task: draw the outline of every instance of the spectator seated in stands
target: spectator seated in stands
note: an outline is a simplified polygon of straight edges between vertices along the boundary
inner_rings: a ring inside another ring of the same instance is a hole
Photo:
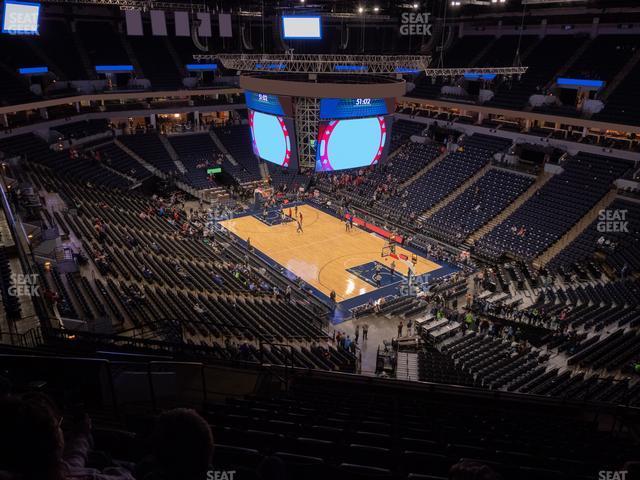
[[[0,477],[4,480],[54,480],[77,479],[114,480],[134,480],[132,474],[125,469],[114,465],[105,469],[101,472],[88,466],[89,454],[92,446],[91,425],[90,419],[86,415],[74,425],[70,425],[73,429],[62,433],[63,418],[56,410],[52,402],[47,397],[34,395],[29,398],[6,397],[0,401]]]

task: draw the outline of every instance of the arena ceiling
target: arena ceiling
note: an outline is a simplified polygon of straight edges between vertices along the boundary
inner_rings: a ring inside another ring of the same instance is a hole
[[[359,14],[357,13],[396,15],[400,13],[414,10],[427,11],[437,15],[447,7],[448,15],[469,14],[480,14],[498,10],[505,11],[520,10],[524,7],[532,9],[547,8],[595,8],[638,7],[638,0],[486,0],[246,0],[239,2],[235,0],[209,0],[205,2],[215,9],[220,9],[236,11],[241,10],[264,11],[271,14],[281,11],[291,12],[292,10],[321,12],[327,14]]]
[[[445,16],[450,17],[479,16],[504,13],[516,13],[525,10],[531,11],[544,9],[552,15],[553,9],[565,14],[569,11],[589,10],[591,12],[614,11],[619,8],[640,8],[639,0],[240,0],[134,0],[136,5],[144,4],[149,9],[162,8],[162,4],[184,4],[207,10],[270,16],[286,13],[316,13],[329,16],[342,17],[396,17],[405,12],[429,12],[435,17]],[[117,5],[121,2],[113,0],[41,0],[42,2],[52,4],[74,4]]]

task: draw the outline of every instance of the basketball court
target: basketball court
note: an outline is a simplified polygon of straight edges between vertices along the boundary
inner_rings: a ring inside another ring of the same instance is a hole
[[[346,230],[345,223],[336,217],[309,205],[298,206],[298,211],[303,217],[303,233],[297,233],[297,222],[291,221],[271,225],[252,215],[236,218],[219,223],[243,240],[249,239],[252,246],[326,296],[335,290],[338,303],[396,285],[401,285],[406,278],[409,268],[407,262],[387,256],[382,257],[383,248],[388,246],[387,240],[377,235],[355,227],[350,231]],[[418,255],[413,275],[431,274],[446,267]],[[395,250],[396,255],[411,259],[413,252],[397,246]],[[381,273],[380,289],[373,278],[377,270]],[[395,273],[391,275],[390,266],[395,261]],[[382,265],[376,270],[376,262]],[[290,208],[285,208],[287,214]]]

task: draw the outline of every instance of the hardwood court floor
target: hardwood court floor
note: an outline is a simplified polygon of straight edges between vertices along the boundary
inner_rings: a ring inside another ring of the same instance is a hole
[[[388,265],[393,261],[389,257],[381,258],[381,251],[386,241],[373,234],[368,233],[354,226],[352,232],[346,232],[344,222],[307,204],[297,208],[303,215],[303,234],[296,233],[296,223],[292,222],[269,226],[252,216],[247,216],[220,222],[223,226],[244,240],[250,237],[251,245],[320,291],[328,296],[334,289],[339,302],[376,290],[375,286],[370,284],[346,270],[350,268],[376,261]],[[414,274],[419,275],[439,269],[440,265],[419,256]],[[406,276],[408,268],[402,261],[396,261],[396,270]],[[399,247],[395,252],[407,254],[411,259],[411,252]]]

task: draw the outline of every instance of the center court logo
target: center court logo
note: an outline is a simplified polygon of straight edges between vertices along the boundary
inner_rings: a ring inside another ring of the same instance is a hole
[[[627,219],[628,210],[624,209],[604,209],[599,211],[598,216],[597,231],[601,233],[629,233],[628,225],[629,223]]]
[[[411,35],[422,36],[432,36],[432,26],[430,22],[431,13],[418,13],[412,12],[410,13],[406,12],[401,14],[401,19],[400,34],[406,36]]]

